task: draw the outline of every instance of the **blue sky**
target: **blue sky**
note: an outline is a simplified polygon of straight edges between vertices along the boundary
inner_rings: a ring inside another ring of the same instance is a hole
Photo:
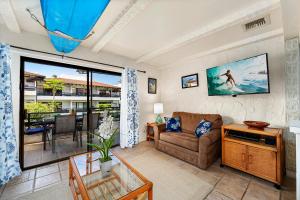
[[[86,80],[86,74],[82,74],[78,73],[76,69],[62,67],[49,65],[39,64],[35,63],[25,62],[25,71],[39,74],[43,75],[47,77],[52,77],[53,75],[57,75],[57,77],[64,78],[74,79],[79,80]],[[103,74],[97,73],[93,73],[93,81],[105,83],[113,85],[119,84],[121,79],[121,76]]]

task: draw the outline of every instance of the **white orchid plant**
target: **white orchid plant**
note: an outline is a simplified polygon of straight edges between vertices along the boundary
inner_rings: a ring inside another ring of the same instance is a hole
[[[98,139],[99,143],[98,144],[94,144],[88,143],[88,145],[96,149],[100,153],[101,157],[99,159],[101,163],[106,162],[112,160],[112,159],[109,154],[109,152],[114,142],[116,134],[118,130],[118,129],[113,130],[113,118],[112,116],[108,116],[108,112],[106,111],[105,110],[102,123],[100,124],[96,132],[97,133],[91,133],[98,137],[99,141]]]

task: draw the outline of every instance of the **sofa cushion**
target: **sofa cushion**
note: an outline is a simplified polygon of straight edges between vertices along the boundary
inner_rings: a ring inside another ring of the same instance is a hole
[[[163,132],[161,133],[160,134],[160,140],[176,145],[180,146],[193,151],[197,152],[198,150],[198,138],[194,135],[182,132]]]
[[[198,138],[205,134],[209,132],[212,126],[212,123],[208,121],[202,120],[200,121],[202,122],[200,122],[195,130],[195,134]]]
[[[181,122],[181,126],[182,132],[189,133],[194,135],[195,130],[200,121],[204,119],[204,120],[209,121],[213,124],[212,125],[211,129],[217,129],[221,128],[222,124],[223,124],[221,115],[215,114],[202,114],[183,112],[174,112],[173,115],[173,117],[180,117]]]
[[[178,117],[171,118],[165,117],[166,125],[166,131],[173,132],[180,132],[181,130],[180,118]]]

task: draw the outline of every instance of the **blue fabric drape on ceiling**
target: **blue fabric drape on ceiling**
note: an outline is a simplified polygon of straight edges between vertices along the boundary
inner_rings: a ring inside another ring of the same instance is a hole
[[[58,31],[64,34],[76,39],[83,40],[87,36],[94,26],[104,11],[110,0],[62,0],[40,0],[45,25],[48,30],[53,32]],[[56,50],[60,52],[68,53],[74,50],[80,43],[79,41],[70,40],[66,38],[61,37],[51,34],[49,34],[50,39]]]

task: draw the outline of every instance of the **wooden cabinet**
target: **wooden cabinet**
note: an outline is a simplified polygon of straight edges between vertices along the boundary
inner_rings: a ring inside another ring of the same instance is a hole
[[[226,151],[224,151],[224,163],[227,163],[228,165],[229,166],[237,169],[244,170],[246,167],[246,161],[245,163],[246,155],[246,146],[238,143],[232,142],[225,142],[224,145],[224,149],[226,149]]]
[[[234,124],[229,125],[224,125],[222,128],[222,165],[226,165],[243,171],[267,180],[272,182],[279,186],[282,184],[282,178],[284,170],[284,148],[282,138],[282,129],[275,129],[267,128],[263,130],[251,129],[246,126],[242,125]]]
[[[276,152],[274,151],[267,150],[249,146],[247,146],[248,151],[247,156],[248,154],[246,170],[247,171],[252,174],[263,178],[276,181],[277,176],[276,173]]]

